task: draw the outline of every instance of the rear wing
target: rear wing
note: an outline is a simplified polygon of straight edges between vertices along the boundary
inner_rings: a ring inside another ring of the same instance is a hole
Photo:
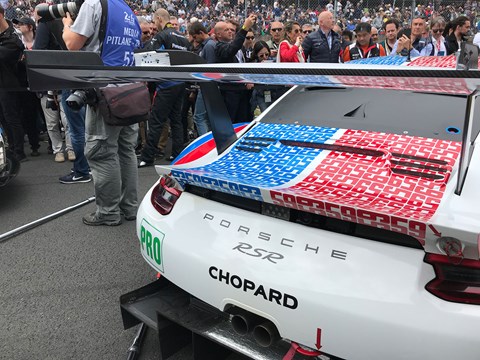
[[[404,57],[386,57],[372,59],[369,64],[355,63],[342,64],[308,63],[300,64],[294,63],[214,64],[204,64],[202,59],[194,54],[176,51],[169,51],[158,53],[136,53],[136,67],[110,67],[104,66],[98,54],[89,52],[41,51],[26,51],[28,83],[31,91],[62,89],[78,89],[104,86],[113,83],[146,82],[172,80],[187,82],[197,82],[201,88],[212,128],[212,132],[219,155],[238,139],[237,138],[224,103],[218,101],[220,94],[217,84],[240,84],[251,83],[269,85],[299,85],[338,88],[377,88],[459,96],[467,98],[463,128],[451,131],[460,131],[462,138],[462,150],[459,166],[459,174],[455,193],[460,195],[468,169],[477,132],[473,120],[475,104],[479,96],[478,89],[480,85],[480,71],[470,69],[478,66],[478,48],[463,44],[461,54],[457,57],[433,57],[419,58],[407,64]]]
[[[366,64],[294,63],[203,64],[202,59],[194,54],[176,51],[168,51],[155,58],[145,61],[134,67],[110,67],[104,66],[98,54],[90,52],[40,51],[26,51],[27,69],[30,90],[35,91],[45,90],[48,86],[51,90],[66,88],[84,88],[100,86],[110,83],[122,83],[136,81],[161,81],[168,80],[227,83],[253,83],[271,85],[301,85],[335,87],[368,87],[458,95],[468,95],[475,91],[480,84],[480,72],[466,69],[455,71],[455,57],[435,58],[419,58],[405,65],[403,57],[389,57],[379,58],[382,62]],[[137,60],[142,58],[142,54],[137,54]]]

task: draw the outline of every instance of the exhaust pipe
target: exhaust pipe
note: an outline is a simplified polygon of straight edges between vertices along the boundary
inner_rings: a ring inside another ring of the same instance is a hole
[[[247,334],[253,330],[256,326],[264,321],[264,319],[257,315],[249,312],[245,310],[239,308],[235,308],[232,312],[231,324],[234,331],[238,334],[243,336]]]
[[[262,323],[254,328],[253,332],[253,336],[256,341],[260,346],[265,347],[269,347],[278,341],[280,337],[279,333],[275,325],[271,321],[267,320]]]

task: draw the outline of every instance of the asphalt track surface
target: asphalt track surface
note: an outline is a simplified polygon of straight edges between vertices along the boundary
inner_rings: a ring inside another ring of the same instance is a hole
[[[136,328],[123,330],[119,301],[120,295],[146,285],[155,279],[155,274],[140,255],[138,241],[135,234],[135,222],[125,222],[118,227],[87,226],[82,223],[82,215],[96,210],[93,202],[47,223],[0,243],[0,359],[125,359],[136,332]],[[20,173],[11,183],[0,189],[0,235],[25,224],[83,201],[94,194],[93,183],[67,185],[59,183],[58,177],[67,174],[70,170],[72,162],[55,163],[52,155],[46,155],[47,144],[43,142],[40,149],[42,155],[22,163]],[[141,199],[158,178],[154,167],[139,168],[139,198]],[[154,332],[150,330],[145,340],[140,359],[159,359],[158,341]],[[172,360],[190,359],[187,349],[167,359]]]

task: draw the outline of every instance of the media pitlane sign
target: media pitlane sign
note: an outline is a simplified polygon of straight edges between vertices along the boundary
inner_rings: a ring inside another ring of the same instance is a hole
[[[147,220],[143,219],[141,223],[140,234],[140,240],[141,250],[142,254],[146,261],[150,263],[154,268],[163,273],[164,269],[163,264],[163,251],[162,251],[165,234],[150,224]]]

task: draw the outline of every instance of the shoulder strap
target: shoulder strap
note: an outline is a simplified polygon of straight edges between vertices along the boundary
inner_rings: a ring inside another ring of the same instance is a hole
[[[106,33],[106,28],[108,13],[108,0],[100,0],[101,5],[102,9],[102,13],[100,21],[99,36],[100,51],[100,55],[102,54],[103,50],[103,45]]]
[[[49,21],[45,22],[46,25],[50,33],[56,42],[56,43],[61,50],[68,50],[61,36],[61,32],[60,34],[55,31],[57,29],[55,21],[56,22],[60,20],[55,20],[53,21]],[[60,35],[60,40],[58,39],[56,35]],[[63,29],[63,24],[61,26]]]

